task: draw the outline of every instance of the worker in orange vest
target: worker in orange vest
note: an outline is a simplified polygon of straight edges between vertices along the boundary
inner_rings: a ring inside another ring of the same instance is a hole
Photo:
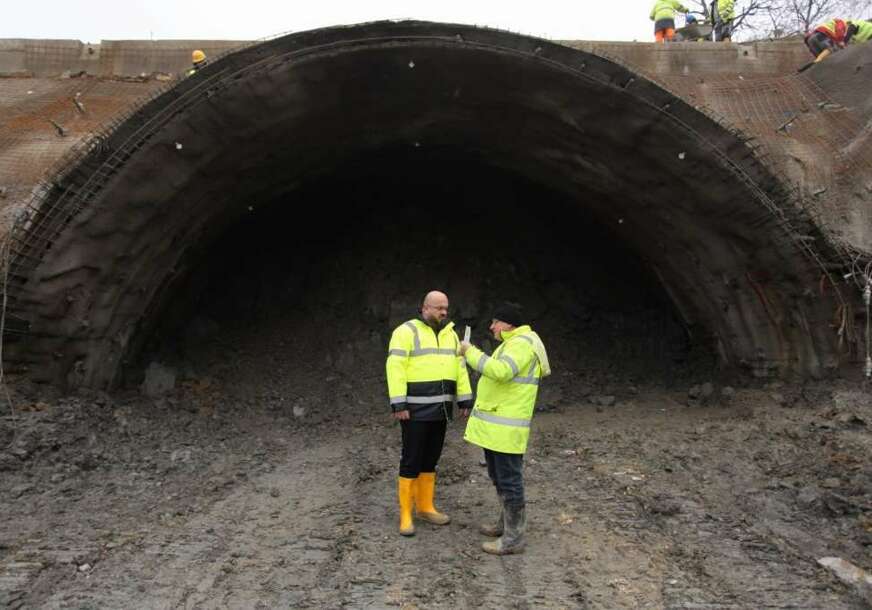
[[[819,25],[813,30],[807,33],[805,37],[805,43],[815,58],[815,63],[823,60],[832,53],[845,47],[849,44],[854,44],[869,41],[872,37],[872,22],[860,20],[845,20],[836,18]]]
[[[687,14],[688,10],[677,0],[657,0],[653,6],[650,15],[650,19],[655,22],[655,38],[656,42],[672,41],[675,34],[675,14],[677,10]]]

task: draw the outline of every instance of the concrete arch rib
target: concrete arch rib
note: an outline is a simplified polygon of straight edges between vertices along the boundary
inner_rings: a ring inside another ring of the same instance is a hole
[[[772,371],[817,374],[838,365],[839,353],[828,323],[835,305],[832,297],[813,291],[821,272],[790,237],[774,203],[785,197],[777,180],[764,168],[741,138],[655,84],[606,59],[534,38],[467,26],[418,22],[382,22],[289,35],[226,55],[142,106],[60,176],[18,231],[10,313],[24,321],[10,358],[28,365],[34,378],[54,383],[106,387],[116,383],[123,363],[166,299],[174,278],[249,209],[316,178],[325,179],[336,168],[385,148],[439,156],[458,154],[544,184],[577,200],[643,260],[662,284],[693,334],[713,339],[725,364],[750,366],[760,374]]]

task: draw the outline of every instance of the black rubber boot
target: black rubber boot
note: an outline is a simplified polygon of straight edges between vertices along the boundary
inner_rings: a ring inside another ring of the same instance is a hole
[[[526,526],[525,504],[521,503],[504,503],[504,531],[501,537],[495,541],[482,543],[482,548],[485,552],[496,555],[518,554],[523,552],[525,545],[524,537]]]
[[[479,530],[480,534],[490,537],[497,538],[503,535],[504,531],[505,509],[501,508],[499,519],[493,524],[481,524]],[[498,493],[498,498],[500,506],[504,506],[503,498]]]

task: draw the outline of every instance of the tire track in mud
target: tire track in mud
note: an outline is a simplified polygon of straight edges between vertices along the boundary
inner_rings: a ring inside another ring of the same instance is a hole
[[[347,485],[357,503],[351,521],[358,525],[323,574],[328,578],[322,589],[336,591],[335,597],[320,597],[317,602],[335,607],[506,608],[574,608],[579,595],[576,585],[567,582],[566,562],[553,561],[551,544],[544,540],[529,547],[526,554],[499,558],[482,553],[479,545],[484,539],[477,532],[478,524],[498,510],[495,495],[483,469],[478,464],[479,452],[459,439],[463,429],[456,425],[449,432],[437,482],[437,505],[452,516],[452,523],[443,528],[416,521],[417,535],[411,538],[400,537],[397,532],[396,477],[399,452],[399,433],[393,428],[376,427],[364,434],[351,435],[346,456],[354,466]],[[545,539],[548,534],[543,528],[535,537]]]
[[[322,444],[290,454],[281,466],[240,486],[227,496],[208,507],[206,512],[181,523],[162,528],[152,527],[142,531],[143,543],[115,554],[99,564],[91,575],[95,585],[79,580],[46,600],[45,607],[60,607],[87,601],[106,607],[192,608],[197,607],[248,607],[299,604],[318,584],[320,567],[334,552],[336,542],[331,535],[336,519],[346,508],[337,498],[342,498],[342,489],[326,473],[341,458],[342,447],[334,444]]]
[[[453,523],[443,527],[417,522],[417,536],[406,539],[397,534],[396,480],[399,451],[399,432],[393,427],[363,425],[358,428],[363,432],[350,435],[346,456],[352,467],[346,479],[346,488],[355,502],[349,518],[355,525],[354,535],[349,538],[331,567],[325,589],[333,589],[337,595],[330,601],[333,607],[449,607],[466,606],[465,599],[470,593],[475,597],[477,588],[474,578],[467,568],[469,552],[463,516],[452,506],[450,491],[451,487],[441,474],[437,487],[437,504],[452,515]]]

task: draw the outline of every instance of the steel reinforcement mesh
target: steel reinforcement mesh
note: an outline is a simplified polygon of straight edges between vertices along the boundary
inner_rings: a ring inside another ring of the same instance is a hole
[[[0,204],[0,232],[8,233],[15,217],[25,207],[38,201],[38,192],[57,174],[78,161],[77,147],[110,128],[129,113],[139,99],[165,87],[166,83],[153,80],[134,82],[101,79],[94,77],[73,78],[0,78],[0,188],[3,194]]]
[[[872,251],[845,235],[847,219],[864,219],[867,224],[872,223],[872,208],[867,197],[857,197],[857,190],[872,177],[872,140],[865,139],[857,146],[856,136],[864,132],[863,118],[860,114],[833,101],[814,81],[801,74],[750,76],[734,75],[657,77],[657,82],[747,140],[758,158],[777,175],[791,192],[793,207],[812,219],[825,238],[827,249],[837,253],[836,260],[826,260],[827,267],[845,269],[872,261]],[[797,222],[797,239],[811,245],[802,229],[802,222]]]
[[[24,280],[40,260],[40,254],[56,235],[57,218],[49,222],[51,215],[41,204],[57,178],[76,166],[94,143],[112,131],[131,114],[140,103],[167,87],[167,83],[149,79],[129,81],[91,77],[73,78],[0,78],[0,237],[10,243],[1,250],[10,254],[4,262],[4,297],[7,302],[3,312],[3,337],[24,334],[29,326],[26,313],[17,306]]]

